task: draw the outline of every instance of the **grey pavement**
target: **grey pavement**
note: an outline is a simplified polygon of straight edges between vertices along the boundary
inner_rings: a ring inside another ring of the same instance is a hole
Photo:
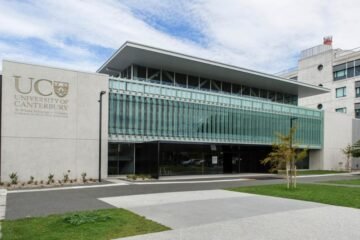
[[[339,207],[303,201],[279,198],[220,190],[205,190],[201,191],[195,191],[139,195],[103,198],[99,199],[118,208],[125,208],[150,219],[172,228],[172,230],[156,233],[125,238],[120,239],[125,240],[206,240],[229,240],[239,239],[244,240],[265,239],[269,240],[288,239],[302,239],[331,240],[360,239],[359,223],[360,217],[360,210],[351,208]]]
[[[29,192],[14,192],[8,191],[7,196],[7,202],[5,219],[13,219],[36,216],[43,216],[51,214],[55,214],[75,211],[101,209],[108,208],[115,207],[97,199],[116,196],[122,196],[157,193],[190,191],[219,189],[243,186],[248,186],[269,184],[284,183],[284,179],[273,179],[269,178],[258,178],[259,180],[232,179],[232,181],[210,181],[203,181],[183,183],[172,183],[160,182],[137,184],[127,183],[127,185],[117,186],[76,189]],[[303,179],[299,179],[299,182],[309,182],[359,178],[359,176],[324,176],[320,177],[308,177]]]

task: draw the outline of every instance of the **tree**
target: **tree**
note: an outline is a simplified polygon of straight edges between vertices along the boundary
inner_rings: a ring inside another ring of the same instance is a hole
[[[351,153],[352,152],[351,156],[352,154],[352,157],[360,157],[360,140],[357,141],[357,142],[353,144],[352,149]]]
[[[346,166],[346,170],[347,168],[350,172],[351,170],[351,157],[353,154],[353,147],[349,144],[344,148],[342,150],[343,153],[346,157],[346,161],[347,159]]]
[[[272,150],[265,159],[260,162],[265,165],[271,165],[271,171],[283,169],[285,168],[286,170],[287,184],[287,188],[296,188],[296,162],[303,160],[307,155],[307,149],[301,149],[295,144],[293,144],[293,138],[296,132],[296,128],[294,127],[290,129],[289,134],[285,135],[279,133],[275,133],[278,139],[278,142],[272,145]]]

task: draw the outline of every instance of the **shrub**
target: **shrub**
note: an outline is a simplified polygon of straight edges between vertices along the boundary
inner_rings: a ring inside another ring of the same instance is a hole
[[[64,174],[63,177],[63,182],[66,183],[67,183],[69,179],[69,175],[68,174]]]
[[[45,182],[42,180],[41,179],[40,184],[43,184]]]
[[[34,177],[32,176],[30,176],[30,180],[26,183],[31,184],[34,182]]]
[[[86,182],[87,181],[86,176],[87,176],[86,172],[83,172],[81,175],[83,183],[84,182]]]
[[[37,185],[38,183],[38,181],[34,181],[34,185]]]
[[[48,178],[47,184],[54,183],[54,174],[50,174],[49,173]]]
[[[67,173],[63,174],[63,182],[65,183],[69,181],[69,178],[70,170],[67,170]]]
[[[15,172],[11,173],[9,176],[11,181],[11,185],[12,184],[16,185],[18,182],[18,178],[17,173],[13,173]]]

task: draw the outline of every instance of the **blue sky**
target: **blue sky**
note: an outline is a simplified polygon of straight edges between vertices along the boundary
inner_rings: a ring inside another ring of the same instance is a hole
[[[272,73],[295,66],[301,50],[320,44],[324,36],[333,35],[335,48],[352,49],[360,46],[360,33],[356,29],[357,16],[360,11],[360,2],[353,0],[344,1],[330,0],[305,0],[301,1],[289,0],[279,0],[275,1],[261,0],[248,1],[238,0],[113,0],[98,1],[94,0],[79,1],[71,0],[54,1],[50,0],[24,1],[0,0],[0,59],[10,59],[89,71],[95,71],[119,47],[127,40],[154,46],[257,70]]]

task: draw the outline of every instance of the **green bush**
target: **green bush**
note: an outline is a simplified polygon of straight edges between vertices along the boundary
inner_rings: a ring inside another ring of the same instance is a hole
[[[11,185],[12,184],[16,185],[18,182],[18,177],[17,173],[14,172],[9,175],[11,181]]]

